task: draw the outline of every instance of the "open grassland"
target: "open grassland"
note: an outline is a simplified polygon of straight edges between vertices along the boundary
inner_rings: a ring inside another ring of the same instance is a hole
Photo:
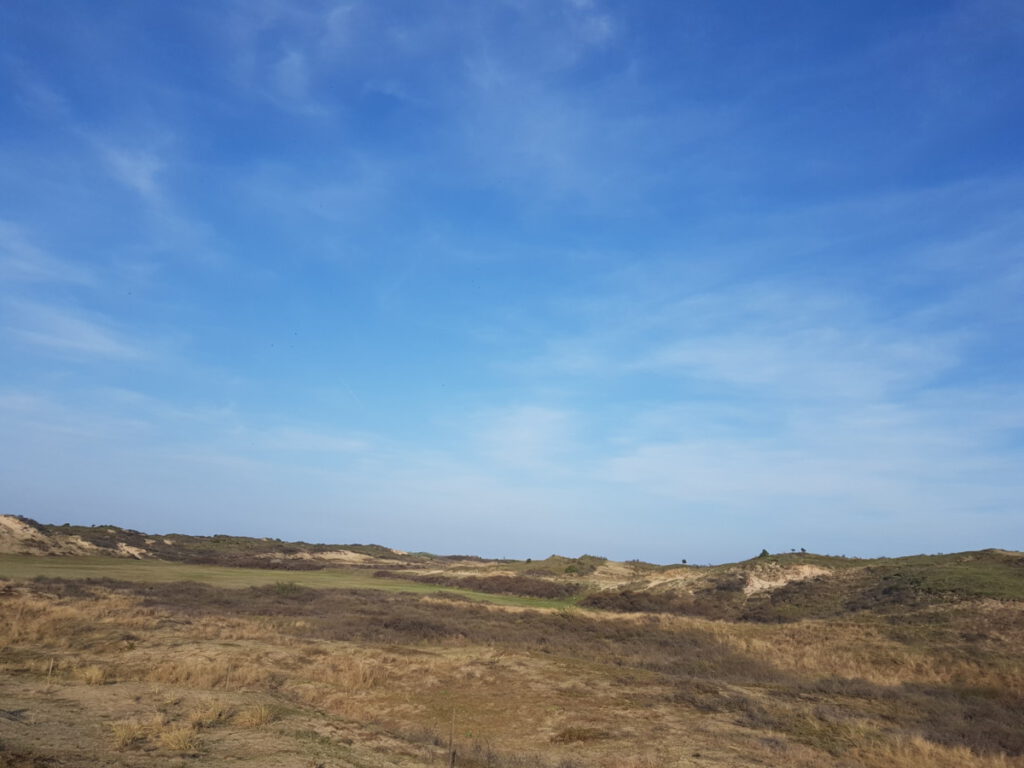
[[[8,555],[0,555],[0,767],[202,765],[310,767],[448,765],[450,741],[463,768],[614,768],[780,766],[1024,768],[1024,555],[999,550],[865,560],[792,551],[714,567],[610,561],[590,555],[517,561],[398,552],[375,545],[340,546],[229,537],[151,536],[108,526],[68,527],[3,516]]]
[[[76,556],[44,557],[0,554],[0,578],[25,579],[40,577],[77,579],[88,578],[102,578],[142,582],[162,582],[191,581],[231,588],[249,587],[284,582],[304,587],[325,588],[370,589],[395,592],[429,593],[446,592],[470,599],[504,605],[560,608],[571,604],[572,598],[545,598],[487,593],[451,586],[421,583],[401,578],[400,572],[387,579],[376,578],[368,569],[335,567],[316,570],[290,571],[194,564],[156,560],[140,560],[99,556]]]
[[[974,599],[781,622],[739,621],[654,613],[627,614],[473,602],[453,593],[429,594],[380,590],[394,580],[365,577],[377,590],[343,589],[297,583],[299,578],[331,576],[309,571],[284,584],[279,573],[263,573],[266,581],[245,586],[149,579],[10,581],[0,587],[0,742],[0,765],[127,765],[364,766],[447,765],[447,740],[453,736],[459,766],[501,768],[646,768],[682,766],[821,766],[1002,768],[1024,764],[1024,604],[1011,600]],[[246,578],[233,569],[222,578]]]

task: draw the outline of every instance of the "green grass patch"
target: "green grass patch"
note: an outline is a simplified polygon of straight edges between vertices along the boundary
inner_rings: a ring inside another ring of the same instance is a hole
[[[315,571],[287,571],[202,565],[156,560],[140,560],[95,556],[73,556],[47,557],[0,554],[0,578],[27,580],[38,576],[71,579],[95,578],[142,582],[162,582],[193,581],[222,587],[237,588],[285,583],[314,588],[371,589],[382,591],[427,594],[440,592],[458,595],[476,601],[496,604],[542,608],[562,608],[573,604],[574,599],[548,599],[484,593],[458,588],[424,584],[398,579],[377,579],[366,569],[333,568]]]
[[[925,593],[935,595],[947,595],[963,598],[989,598],[1001,600],[1024,600],[1024,561],[1001,558],[954,562],[946,562],[929,565],[913,565],[895,569],[894,578]]]

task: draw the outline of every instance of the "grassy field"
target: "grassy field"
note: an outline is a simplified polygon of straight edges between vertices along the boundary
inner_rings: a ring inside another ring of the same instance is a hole
[[[590,555],[521,561],[398,553],[370,546],[327,563],[310,559],[337,546],[228,537],[157,537],[107,526],[71,530],[8,517],[8,536],[32,553],[0,557],[0,768],[38,768],[44,765],[101,765],[110,768],[182,767],[197,759],[210,768],[417,768],[450,765],[449,743],[461,768],[747,768],[768,765],[809,768],[1024,768],[1024,553],[996,550],[864,560],[802,552],[776,553],[712,567],[607,561]],[[146,551],[144,560],[85,555],[77,537],[104,551]]]
[[[573,604],[573,599],[548,599],[484,593],[458,588],[419,583],[398,578],[378,579],[367,569],[335,568],[313,571],[291,571],[199,565],[155,560],[140,560],[94,556],[39,557],[28,555],[4,555],[0,556],[0,578],[23,580],[41,577],[72,579],[96,578],[138,582],[162,582],[193,581],[220,587],[241,588],[286,582],[305,587],[321,588],[364,589],[421,594],[442,592],[460,595],[472,600],[502,605],[538,608],[563,608]]]
[[[1,559],[0,568],[16,564],[30,575],[134,576],[133,580],[25,580],[0,585],[0,767],[79,765],[136,768],[196,764],[218,768],[417,768],[448,765],[447,745],[452,738],[462,768],[752,768],[769,765],[805,768],[1005,768],[1024,766],[1024,614],[1020,603],[981,600],[782,623],[716,620],[658,614],[526,610],[436,596],[363,575],[365,589],[311,588],[274,579],[344,581],[343,572],[249,573],[237,569],[168,567],[160,562],[78,561]],[[183,575],[227,579],[232,587],[179,579]]]

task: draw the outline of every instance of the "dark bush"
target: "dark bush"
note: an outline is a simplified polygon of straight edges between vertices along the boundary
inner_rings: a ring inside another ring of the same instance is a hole
[[[713,590],[694,596],[660,592],[625,590],[612,590],[592,594],[582,599],[578,605],[597,609],[621,612],[642,612],[697,616],[709,618],[729,618],[735,616],[736,611],[729,593],[724,597]]]
[[[581,589],[581,584],[570,582],[558,582],[525,576],[508,576],[504,575],[486,576],[451,576],[443,574],[421,574],[399,573],[389,570],[376,570],[374,576],[380,578],[395,578],[440,586],[460,588],[492,594],[504,594],[553,599],[567,598],[578,594]]]

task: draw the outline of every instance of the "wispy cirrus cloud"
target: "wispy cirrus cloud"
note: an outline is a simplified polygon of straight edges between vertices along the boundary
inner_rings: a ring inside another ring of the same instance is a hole
[[[0,220],[0,277],[12,283],[64,283],[81,286],[92,286],[96,284],[96,277],[92,269],[84,265],[56,257],[37,245],[21,227],[10,221]]]
[[[24,61],[12,56],[7,56],[3,63],[23,104],[33,113],[48,118],[63,118],[68,114],[69,106],[67,99]]]
[[[4,305],[6,320],[3,327],[5,335],[23,344],[56,354],[85,359],[142,360],[152,357],[153,352],[114,325],[111,321],[97,314],[39,302],[12,300]]]
[[[163,197],[159,176],[164,167],[164,161],[155,151],[142,149],[132,149],[106,144],[100,146],[99,153],[114,178],[145,199],[153,203],[160,203]]]
[[[99,174],[130,193],[140,210],[136,220],[139,231],[137,244],[160,257],[213,265],[224,262],[227,250],[217,233],[190,204],[190,196],[168,179],[188,164],[187,152],[170,130],[148,128],[143,125],[133,129],[106,133],[89,133],[82,139],[92,150]]]
[[[299,8],[279,2],[239,3],[231,17],[225,49],[239,90],[302,119],[321,120],[365,145],[355,115],[364,105],[403,115],[419,141],[457,159],[460,171],[476,177],[476,184],[527,185],[532,196],[542,190],[542,199],[598,199],[618,191],[617,198],[626,192],[625,177],[636,187],[641,172],[625,155],[652,142],[643,120],[621,118],[613,105],[631,87],[627,82],[594,87],[582,96],[555,83],[616,43],[619,27],[599,3],[560,3],[552,7],[536,2],[481,8],[444,17],[415,13],[416,24],[390,4],[314,3]],[[404,159],[409,179],[452,172],[450,167],[433,163],[430,150]]]
[[[228,18],[225,50],[227,54],[231,75],[247,94],[269,102],[279,109],[309,117],[329,114],[328,102],[314,90],[316,83],[351,39],[353,5],[344,3],[316,2],[302,7],[273,0],[261,0],[254,3],[237,3]]]

